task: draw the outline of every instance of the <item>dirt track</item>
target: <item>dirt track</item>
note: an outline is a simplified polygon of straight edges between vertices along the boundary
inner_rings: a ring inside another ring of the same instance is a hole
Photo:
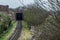
[[[10,38],[8,39],[11,40],[18,40],[18,39],[20,36],[22,29],[22,21],[18,21],[17,26],[14,32]]]

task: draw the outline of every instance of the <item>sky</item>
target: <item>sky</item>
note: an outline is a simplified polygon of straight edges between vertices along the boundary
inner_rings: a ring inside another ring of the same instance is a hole
[[[0,0],[0,5],[9,5],[9,8],[16,8],[20,6],[24,6],[20,3],[23,3],[25,5],[33,4],[34,2],[34,0]],[[49,0],[42,0],[42,2],[45,7],[44,8],[41,4],[40,6],[45,9],[48,10],[52,10],[52,8],[50,8],[51,6],[49,2],[47,1]],[[45,2],[45,3],[44,4],[44,2]],[[40,3],[39,2],[39,4],[40,4]],[[50,6],[50,7],[49,8],[49,6]]]
[[[21,2],[18,0],[0,0],[0,5],[9,5],[9,8],[15,8],[20,6],[24,6],[20,3],[23,2],[25,4],[23,5],[27,5],[35,2],[32,1],[34,0],[22,0]]]

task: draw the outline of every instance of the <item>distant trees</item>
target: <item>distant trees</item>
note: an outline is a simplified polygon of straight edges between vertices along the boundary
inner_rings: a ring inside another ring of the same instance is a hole
[[[35,5],[31,5],[26,8],[28,9],[24,11],[24,18],[26,22],[27,20],[28,24],[33,25],[40,25],[45,19],[48,15],[48,12],[43,9],[39,9],[34,6]]]

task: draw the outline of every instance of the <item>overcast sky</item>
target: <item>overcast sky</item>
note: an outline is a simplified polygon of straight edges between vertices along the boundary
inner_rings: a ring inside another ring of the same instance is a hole
[[[25,5],[33,4],[34,2],[33,0],[23,0],[21,1],[21,0],[0,0],[0,5],[9,5],[9,8],[16,8],[16,7],[22,6],[21,2]],[[50,8],[51,6],[50,3],[47,0],[42,0],[42,2],[45,7],[42,6],[42,5],[40,5],[43,8],[47,10],[52,10],[52,8]],[[46,2],[44,3],[44,2]],[[39,4],[41,4],[39,3]],[[60,1],[60,0],[59,0]],[[56,6],[56,5],[55,6]],[[50,6],[50,7],[49,7]]]
[[[0,0],[0,5],[9,5],[10,8],[15,8],[19,6],[23,6],[22,5],[19,1],[20,0]],[[26,5],[27,5],[31,3],[34,3],[33,0],[22,0],[21,2],[25,3],[23,4]]]

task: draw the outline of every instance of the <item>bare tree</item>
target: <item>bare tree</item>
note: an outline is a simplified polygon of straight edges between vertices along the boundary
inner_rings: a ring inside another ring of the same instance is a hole
[[[46,0],[48,1],[40,0],[34,0],[36,5],[37,5],[37,7],[41,8],[41,7],[46,10],[51,12],[50,13],[52,16],[53,14],[53,16],[56,20],[56,16],[57,17],[59,13],[56,11],[60,11],[60,1],[58,0]]]

